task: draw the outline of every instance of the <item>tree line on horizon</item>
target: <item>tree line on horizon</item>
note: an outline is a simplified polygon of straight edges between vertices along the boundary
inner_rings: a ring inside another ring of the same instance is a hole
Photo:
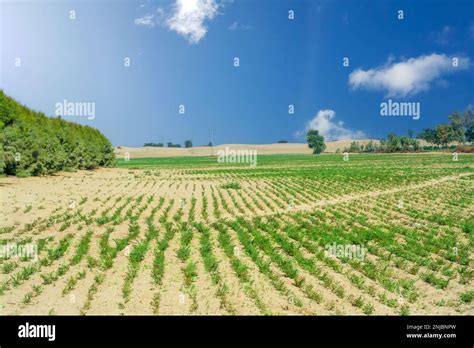
[[[425,128],[422,132],[418,134],[417,138],[422,139],[434,145],[446,147],[449,143],[456,142],[461,144],[474,142],[474,108],[471,108],[462,114],[455,112],[448,116],[449,123],[444,124],[440,124],[432,128]]]
[[[102,166],[108,166],[113,164],[114,156],[113,148],[109,140],[97,129],[64,120],[60,117],[48,117],[43,113],[34,111],[7,96],[0,89],[0,174],[13,175],[24,177],[49,174],[63,170],[92,169]]]
[[[159,143],[147,142],[149,143],[144,143],[143,147],[165,147],[164,144],[165,143]],[[171,142],[167,142],[166,147],[171,148],[180,148],[182,147],[181,144],[175,144]],[[184,148],[191,148],[193,147],[193,143],[192,140],[185,140],[184,144]],[[202,145],[200,146],[207,147],[211,147],[213,146],[212,142],[210,142],[206,145]]]
[[[412,130],[408,130],[408,136],[399,136],[392,132],[388,134],[387,139],[380,140],[380,145],[371,140],[366,144],[361,144],[357,141],[353,141],[348,148],[344,148],[342,152],[348,152],[371,153],[376,152],[381,153],[408,152],[429,151],[439,149],[447,149],[448,145],[453,143],[462,144],[474,142],[474,108],[471,108],[462,114],[455,112],[448,116],[448,123],[444,124],[439,124],[432,128],[425,128],[414,139]],[[324,151],[326,147],[323,136],[316,130],[310,129],[307,133],[307,142],[309,147],[313,149],[313,154],[318,154]],[[420,146],[419,138],[436,146]],[[454,144],[451,148],[457,148]]]

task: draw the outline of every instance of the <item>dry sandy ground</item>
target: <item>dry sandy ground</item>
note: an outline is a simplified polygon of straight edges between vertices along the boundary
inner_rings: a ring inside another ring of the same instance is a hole
[[[373,305],[375,315],[398,314],[399,308],[388,307],[379,300],[379,295],[394,296],[376,282],[364,277],[366,284],[372,286],[374,290],[363,291],[354,286],[344,273],[335,272],[322,262],[319,267],[330,274],[334,281],[346,290],[347,297],[342,299],[303,268],[299,268],[302,278],[323,296],[322,302],[314,301],[273,263],[271,270],[289,292],[285,294],[277,290],[271,280],[259,271],[258,267],[246,253],[236,234],[230,233],[234,247],[234,257],[248,267],[250,282],[242,283],[233,269],[231,260],[219,244],[218,231],[211,227],[210,234],[213,252],[219,263],[220,283],[215,284],[206,270],[200,252],[203,235],[194,229],[188,261],[184,262],[178,257],[182,239],[177,221],[187,221],[193,209],[197,220],[209,226],[216,218],[212,209],[216,203],[222,218],[234,219],[239,216],[265,216],[279,212],[283,214],[279,222],[287,221],[288,206],[274,188],[275,181],[264,179],[253,181],[241,180],[242,190],[235,192],[222,189],[220,185],[230,177],[218,175],[193,176],[182,170],[161,169],[159,176],[147,175],[142,170],[102,169],[92,172],[63,173],[45,178],[2,178],[0,182],[2,193],[0,209],[4,214],[0,226],[15,226],[14,230],[2,231],[0,236],[4,241],[33,243],[45,238],[49,240],[39,259],[44,259],[69,233],[73,236],[69,247],[62,257],[42,266],[34,273],[15,284],[12,279],[22,277],[26,266],[38,267],[38,262],[13,260],[1,262],[0,285],[9,284],[0,297],[0,314],[234,314],[319,314],[363,314],[362,309],[350,304],[351,298],[363,297],[367,305]],[[296,194],[292,211],[307,211],[319,207],[334,207],[343,215],[350,206],[366,205],[361,211],[374,211],[367,204],[377,205],[376,199],[398,200],[400,194],[420,194],[420,208],[429,204],[434,211],[439,203],[426,201],[424,190],[437,189],[455,190],[459,177],[446,177],[412,186],[396,187],[389,185],[382,190],[374,191],[364,187],[343,193],[324,184],[310,195],[321,194],[317,201],[309,204],[300,193]],[[158,237],[151,240],[137,273],[133,279],[129,299],[124,298],[123,291],[130,270],[129,249],[124,249],[116,255],[110,268],[102,268],[101,240],[107,233],[111,233],[108,244],[113,247],[114,241],[127,236],[130,226],[127,216],[127,210],[138,217],[139,235],[128,244],[132,247],[145,240],[147,231],[147,217],[154,216],[152,220],[158,230]],[[455,307],[461,313],[473,313],[468,305],[458,305],[459,294],[467,288],[453,281],[448,291],[437,290],[405,271],[394,268],[394,276],[416,280],[416,287],[422,295],[415,303],[409,303],[411,314],[454,314]],[[165,225],[161,220],[170,222],[176,231],[164,253],[165,266],[162,281],[157,284],[151,277],[158,244],[166,238]],[[70,263],[87,231],[92,233],[89,250],[78,264]],[[196,263],[196,275],[191,285],[186,285],[184,269],[190,260]],[[115,224],[111,221],[104,225],[95,224],[96,219],[103,214],[110,216],[115,212],[124,219]],[[284,180],[277,184],[282,188],[291,188],[296,183]],[[445,299],[448,305],[438,306],[434,299]],[[396,215],[395,219],[407,219],[407,224],[412,223],[407,215]],[[300,248],[303,256],[314,257],[307,250]],[[342,270],[354,271],[347,265],[341,263]],[[303,306],[295,306],[295,298],[302,300]],[[12,265],[13,269],[7,272],[5,264]],[[400,214],[393,207],[389,214]],[[51,281],[45,283],[45,277],[53,277]],[[164,199],[163,205],[159,203],[159,196]],[[195,209],[190,203],[196,198]],[[376,255],[368,255],[377,262]],[[144,195],[141,201],[136,201],[140,195]],[[225,200],[229,210],[222,205]],[[89,225],[86,218],[92,219]]]
[[[162,157],[193,156],[204,156],[217,155],[217,151],[226,149],[227,148],[237,150],[256,150],[258,155],[283,154],[311,154],[312,150],[304,143],[287,143],[285,144],[225,144],[212,147],[214,148],[206,147],[180,148],[175,148],[139,147],[140,148],[122,146],[115,148],[115,153],[117,157],[123,157],[127,151],[131,158]],[[350,139],[346,140],[341,140],[330,142],[326,142],[326,153],[335,153],[338,149],[343,152],[344,148],[349,148],[351,143],[355,140]],[[372,139],[360,139],[356,140],[361,144],[366,144]],[[379,140],[371,140],[378,145]]]

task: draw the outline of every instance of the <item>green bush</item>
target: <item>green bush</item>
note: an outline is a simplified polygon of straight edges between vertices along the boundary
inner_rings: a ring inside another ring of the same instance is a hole
[[[112,164],[114,158],[113,149],[109,140],[96,129],[66,121],[60,118],[50,118],[40,112],[36,112],[20,104],[0,91],[0,172],[8,175],[29,176],[43,175],[66,169],[91,169],[101,166],[107,166]]]
[[[4,158],[3,139],[3,127],[1,123],[0,124],[0,129],[2,130],[0,133],[0,175],[2,175],[4,174],[4,170],[5,164]]]
[[[462,224],[462,230],[466,233],[474,233],[474,218],[472,218],[465,220]]]
[[[470,303],[474,298],[474,291],[466,291],[468,292],[461,293],[460,296],[461,301],[465,303]]]

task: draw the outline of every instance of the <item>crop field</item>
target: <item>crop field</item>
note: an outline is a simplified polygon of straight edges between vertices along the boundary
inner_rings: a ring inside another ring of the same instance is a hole
[[[0,244],[4,247],[34,245],[37,257],[5,257],[0,259],[0,313],[5,314],[66,314],[83,315],[106,314],[211,315],[363,315],[474,314],[473,259],[474,231],[474,156],[460,154],[456,162],[450,154],[350,155],[348,162],[337,155],[288,155],[258,156],[258,166],[218,164],[215,158],[208,157],[118,160],[116,168],[62,173],[53,176],[25,178],[0,178],[1,198]]]

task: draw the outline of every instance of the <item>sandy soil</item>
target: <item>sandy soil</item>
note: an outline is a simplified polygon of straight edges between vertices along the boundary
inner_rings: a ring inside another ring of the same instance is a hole
[[[419,232],[422,244],[433,230],[450,235],[451,230],[426,219],[417,219],[397,207],[401,196],[415,211],[445,214],[448,206],[441,198],[473,189],[472,173],[449,175],[401,187],[386,181],[378,190],[356,182],[350,185],[330,178],[319,183],[302,178],[293,180],[267,177],[249,180],[234,173],[195,175],[187,169],[161,169],[158,176],[147,174],[144,170],[114,169],[59,174],[40,178],[1,178],[1,228],[0,238],[3,243],[37,243],[48,240],[38,260],[0,260],[0,314],[223,314],[317,314],[362,314],[368,309],[353,305],[355,299],[362,298],[366,306],[372,307],[374,314],[399,314],[401,305],[389,306],[380,298],[397,299],[397,295],[349,264],[337,261],[340,270],[336,272],[329,265],[316,258],[309,245],[296,244],[300,257],[315,261],[321,273],[315,273],[299,264],[278,245],[277,238],[270,238],[271,247],[284,259],[291,260],[300,277],[297,284],[266,251],[258,250],[258,263],[249,255],[239,235],[229,227],[228,232],[233,247],[230,255],[223,246],[221,232],[211,223],[259,216],[264,219],[275,216],[281,225],[297,218],[292,214],[324,210],[331,225],[344,227],[345,221],[351,221],[353,212],[366,215],[373,224],[388,226],[388,222],[411,227]],[[459,294],[466,291],[470,284],[461,284],[455,273],[446,290],[437,289],[420,279],[420,275],[433,270],[421,267],[417,276],[406,271],[415,265],[410,260],[404,268],[395,267],[393,260],[390,266],[392,280],[408,279],[414,282],[414,288],[421,296],[412,303],[405,303],[413,314],[473,314],[472,305],[459,303]],[[192,224],[184,225],[193,214],[196,221],[208,227],[212,253],[218,262],[217,277],[210,275],[202,255],[203,235]],[[148,238],[151,222],[156,229],[156,236],[152,237],[134,276],[130,277],[132,266],[130,252]],[[127,246],[112,257],[110,267],[105,267],[107,252],[103,245],[115,248],[118,241],[128,237],[134,221],[138,224],[137,235],[127,241]],[[159,284],[153,278],[159,247],[163,247],[169,227],[174,233],[164,247],[164,273]],[[80,242],[90,230],[92,234],[89,247],[78,263],[70,263],[80,248]],[[183,225],[192,231],[189,254],[185,260],[179,256],[183,245]],[[71,235],[70,244],[63,254],[45,263],[64,238]],[[220,186],[230,180],[238,180],[241,190],[226,190]],[[349,279],[354,273],[363,278],[366,288],[356,287]],[[187,281],[185,267],[192,263],[196,265],[195,274]],[[378,265],[385,264],[380,255],[371,254],[366,258]],[[280,148],[297,151],[299,144],[280,144]],[[357,219],[351,222],[350,228],[364,228]],[[236,273],[236,268],[248,270],[246,278]],[[336,294],[337,286],[346,292],[343,298]],[[130,284],[128,298],[124,294],[126,281]],[[460,233],[459,241],[467,244],[469,240]],[[34,268],[32,275],[24,275],[29,266]],[[470,207],[464,212],[472,216],[474,207]],[[318,301],[313,298],[313,291],[322,296]],[[280,236],[286,236],[287,230],[277,230]],[[332,216],[333,209],[342,215],[338,218]],[[263,273],[259,267],[267,267],[269,274]],[[405,241],[404,235],[398,235],[401,244]],[[291,207],[285,197],[289,195],[292,201]],[[104,224],[99,223],[101,217],[107,219]],[[433,194],[442,195],[437,201]],[[432,256],[439,258],[444,251]],[[379,209],[387,210],[377,216]],[[108,232],[111,236],[103,243]],[[172,149],[149,149],[155,151]],[[453,269],[459,266],[452,262]]]

